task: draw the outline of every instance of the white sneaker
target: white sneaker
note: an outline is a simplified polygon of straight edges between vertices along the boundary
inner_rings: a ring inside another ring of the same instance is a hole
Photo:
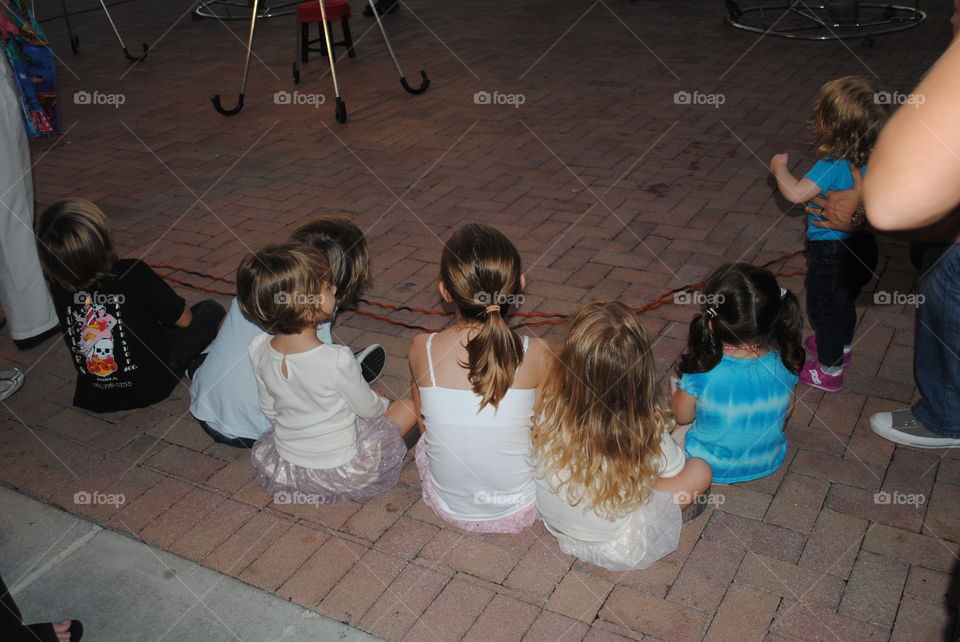
[[[17,367],[0,370],[0,401],[7,399],[23,386],[25,377],[24,373]]]
[[[910,407],[894,411],[876,413],[870,417],[871,430],[878,435],[895,443],[921,448],[946,448],[960,446],[960,439],[943,436],[932,432],[922,425],[914,416]]]

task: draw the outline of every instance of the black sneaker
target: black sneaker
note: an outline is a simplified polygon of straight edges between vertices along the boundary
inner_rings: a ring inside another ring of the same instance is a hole
[[[405,445],[408,450],[414,449],[421,436],[420,430],[418,425],[414,425],[411,429],[403,438]]]
[[[378,344],[372,344],[363,350],[355,353],[356,359],[360,362],[363,378],[369,384],[377,380],[381,375],[384,369],[386,360],[386,353],[383,347]]]
[[[252,449],[257,440],[239,437],[229,437],[215,430],[206,422],[201,420],[197,420],[204,432],[216,443],[237,448]]]
[[[201,367],[205,360],[208,353],[202,353],[194,358],[188,365],[185,372],[186,379],[192,382],[194,376],[197,370]]]

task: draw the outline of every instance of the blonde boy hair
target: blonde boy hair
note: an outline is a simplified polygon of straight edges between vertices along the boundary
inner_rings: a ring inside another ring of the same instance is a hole
[[[291,236],[291,240],[300,241],[327,251],[333,276],[333,281],[337,288],[337,297],[339,301],[348,304],[355,302],[365,284],[370,278],[370,263],[366,240],[361,230],[348,218],[333,216],[319,216],[300,225]]]
[[[111,275],[118,258],[106,215],[92,202],[77,197],[58,201],[45,210],[39,218],[36,235],[38,255],[44,272],[48,280],[69,292],[76,292],[90,286]]]

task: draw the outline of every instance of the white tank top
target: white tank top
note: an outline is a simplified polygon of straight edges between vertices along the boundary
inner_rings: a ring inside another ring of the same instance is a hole
[[[426,349],[431,387],[419,387],[421,406],[426,432],[424,440],[429,460],[429,470],[440,507],[453,518],[465,521],[485,521],[503,518],[521,510],[536,501],[536,490],[531,463],[530,431],[537,389],[509,389],[496,408],[489,404],[478,412],[481,397],[470,390],[437,387],[431,353],[431,346],[434,334],[427,338]],[[523,349],[525,355],[530,337],[523,337]]]

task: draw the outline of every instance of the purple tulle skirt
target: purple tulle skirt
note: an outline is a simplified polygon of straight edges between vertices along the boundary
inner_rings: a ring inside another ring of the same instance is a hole
[[[529,504],[513,514],[495,520],[477,521],[468,521],[456,519],[447,513],[439,506],[429,469],[429,456],[426,448],[425,441],[422,437],[416,446],[415,459],[421,481],[423,502],[434,511],[438,517],[454,526],[468,531],[484,533],[497,533],[504,534],[517,533],[536,522],[540,515],[535,501]]]
[[[374,496],[391,488],[397,484],[407,450],[400,434],[399,425],[382,416],[374,419],[357,418],[357,454],[352,460],[336,468],[314,469],[295,465],[283,459],[276,450],[274,431],[267,433],[255,443],[251,452],[252,462],[257,472],[257,482],[273,497],[275,502],[283,504],[301,503],[333,505],[346,501]]]

